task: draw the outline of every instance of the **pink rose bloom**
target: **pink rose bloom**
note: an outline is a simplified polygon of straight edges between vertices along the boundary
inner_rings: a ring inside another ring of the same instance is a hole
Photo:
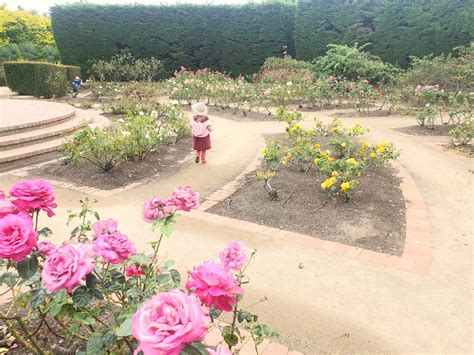
[[[0,198],[0,218],[1,218],[8,214],[14,214],[18,211],[15,205],[13,205],[11,201],[3,198]]]
[[[47,214],[50,217],[55,215],[52,209],[57,207],[53,190],[54,189],[53,185],[46,181],[41,179],[25,181],[16,184],[11,187],[10,192],[11,196],[18,198],[11,201],[15,206],[20,209],[31,213],[35,210],[40,209],[44,210]]]
[[[173,213],[174,209],[175,209],[173,205],[169,204],[167,200],[162,199],[159,197],[154,197],[152,200],[146,201],[143,208],[142,217],[145,222],[151,223],[157,219],[163,219],[167,215]]]
[[[133,316],[132,321],[132,334],[139,341],[139,345],[135,353],[141,351],[146,355],[178,355],[183,348],[188,344],[197,341],[202,341],[207,331],[208,318],[204,313],[197,298],[193,295],[189,295],[179,290],[172,290],[172,291],[161,293],[153,297],[144,303]]]
[[[125,271],[125,275],[126,277],[130,277],[134,276],[138,278],[139,278],[143,275],[145,275],[144,271],[139,267],[136,266],[136,265],[133,265],[126,267],[124,271]]]
[[[23,260],[29,255],[36,244],[37,233],[34,229],[32,219],[27,215],[9,214],[0,219],[0,259],[8,259],[17,262]]]
[[[223,344],[219,344],[215,350],[208,348],[207,350],[209,354],[210,355],[232,355],[232,353],[228,348],[227,346]]]
[[[52,243],[48,241],[42,241],[37,244],[37,248],[40,252],[46,256],[49,256],[57,251],[57,246]]]
[[[129,258],[131,254],[136,254],[136,249],[132,241],[131,241],[124,235],[118,232],[110,234],[103,234],[98,237],[95,241],[93,246],[93,250],[97,255],[102,257],[105,261],[114,264],[120,264]]]
[[[95,264],[92,251],[89,246],[78,244],[66,244],[59,247],[56,252],[47,257],[44,263],[42,274],[42,279],[46,289],[50,292],[56,292],[64,288],[70,293],[78,286],[82,284],[87,275],[93,271]]]
[[[179,186],[173,191],[171,196],[169,200],[169,204],[175,206],[179,210],[188,212],[192,209],[198,209],[200,204],[199,201],[199,193],[192,190],[190,186]]]
[[[243,293],[243,289],[239,287],[235,278],[231,271],[223,266],[213,261],[206,261],[201,265],[188,272],[192,279],[186,282],[186,288],[189,290],[194,290],[194,292],[207,307],[215,306],[214,308],[225,311],[231,311],[234,305],[237,303],[236,296]]]
[[[108,220],[99,221],[93,224],[92,229],[93,227],[93,233],[94,237],[98,237],[103,234],[111,234],[117,232],[117,225],[118,225],[117,221],[116,221],[112,219],[106,219]]]
[[[5,199],[6,199],[6,195],[4,191],[2,190],[0,190],[0,200]]]
[[[236,241],[232,241],[225,246],[223,250],[219,253],[220,261],[222,265],[233,270],[240,270],[245,264],[248,260],[247,251],[247,247],[244,243]]]

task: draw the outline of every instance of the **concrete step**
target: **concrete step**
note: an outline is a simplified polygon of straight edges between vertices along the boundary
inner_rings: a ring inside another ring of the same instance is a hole
[[[36,143],[29,145],[20,147],[6,150],[0,152],[0,163],[2,167],[6,163],[21,160],[39,155],[57,151],[64,141],[64,137],[59,137],[43,142]]]
[[[0,136],[0,151],[4,151],[17,148],[28,145],[34,144],[63,136],[75,130],[80,128],[91,121],[91,119],[87,119],[85,120],[78,117],[74,117],[69,120],[63,121],[57,124],[45,126],[39,126],[38,129],[31,130],[4,136]]]

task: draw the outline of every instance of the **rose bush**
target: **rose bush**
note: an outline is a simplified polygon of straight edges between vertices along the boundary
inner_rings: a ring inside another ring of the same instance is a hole
[[[52,233],[47,227],[39,228],[43,211],[52,218],[56,203],[52,185],[42,179],[15,184],[12,188],[16,196],[7,196],[1,192],[2,210],[0,217],[0,285],[3,295],[11,295],[10,304],[0,311],[0,319],[25,352],[39,354],[52,354],[70,352],[80,352],[90,354],[178,354],[182,351],[187,354],[229,354],[250,339],[258,345],[264,338],[278,336],[266,326],[257,322],[257,316],[241,305],[244,293],[243,285],[249,282],[245,272],[254,255],[245,244],[235,241],[228,244],[219,254],[218,261],[207,261],[189,271],[190,279],[181,288],[181,275],[173,266],[173,262],[162,257],[160,247],[163,237],[172,235],[178,212],[199,208],[199,194],[188,187],[177,187],[168,198],[154,197],[143,205],[143,218],[160,236],[151,242],[151,253],[139,253],[131,240],[119,231],[117,221],[110,219],[101,220],[99,214],[93,210],[93,201],[83,199],[80,212],[69,211],[68,225],[80,221],[72,230],[70,239],[58,245],[44,239]],[[222,333],[223,342],[215,348],[205,344],[206,333],[213,328],[218,328]],[[232,323],[223,326],[217,319],[224,312],[231,312]],[[243,336],[238,325],[248,330],[251,336]],[[64,345],[57,339],[69,339]],[[265,301],[264,296],[257,303]]]

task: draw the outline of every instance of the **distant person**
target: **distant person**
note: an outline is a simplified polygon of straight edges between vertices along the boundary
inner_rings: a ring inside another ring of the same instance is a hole
[[[73,96],[73,97],[77,97],[79,90],[79,89],[81,86],[82,82],[79,76],[76,76],[75,79],[72,84]]]
[[[211,149],[210,132],[212,132],[212,128],[211,123],[208,117],[208,110],[205,104],[201,102],[199,102],[192,105],[191,107],[193,114],[191,122],[192,133],[193,137],[193,143],[194,149],[196,153],[195,163],[199,163],[201,161],[202,164],[206,164],[206,151]]]

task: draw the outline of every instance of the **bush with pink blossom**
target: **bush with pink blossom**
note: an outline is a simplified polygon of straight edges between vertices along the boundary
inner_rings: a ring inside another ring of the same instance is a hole
[[[152,231],[159,231],[159,236],[151,242],[151,252],[138,252],[132,240],[120,231],[118,222],[113,219],[101,220],[99,215],[93,208],[95,201],[81,200],[81,208],[79,212],[69,211],[68,226],[79,220],[79,225],[73,227],[68,240],[56,245],[46,239],[53,231],[39,225],[48,223],[39,218],[43,211],[50,217],[54,216],[53,210],[56,206],[53,186],[45,180],[22,181],[12,187],[10,197],[0,192],[0,285],[3,295],[10,295],[10,306],[0,310],[0,320],[14,336],[22,351],[38,354],[81,352],[89,354],[216,354],[225,355],[234,353],[242,344],[250,340],[258,345],[264,338],[278,336],[266,326],[257,322],[257,316],[249,311],[249,307],[266,300],[265,296],[246,308],[241,305],[244,293],[243,285],[249,282],[245,272],[254,255],[244,243],[233,241],[225,246],[214,261],[207,261],[189,271],[189,280],[181,287],[181,276],[170,260],[165,260],[159,249],[163,238],[172,234],[178,212],[186,212],[199,207],[199,194],[188,187],[177,187],[166,200],[156,196],[144,204],[142,216],[145,222],[152,223]],[[216,347],[205,344],[206,334],[213,328],[221,329],[223,342]],[[223,326],[217,319],[223,312],[230,312],[232,323]],[[251,336],[243,336],[238,326],[247,330]],[[59,337],[69,340],[62,345],[56,341]],[[20,312],[26,306],[28,312]]]

